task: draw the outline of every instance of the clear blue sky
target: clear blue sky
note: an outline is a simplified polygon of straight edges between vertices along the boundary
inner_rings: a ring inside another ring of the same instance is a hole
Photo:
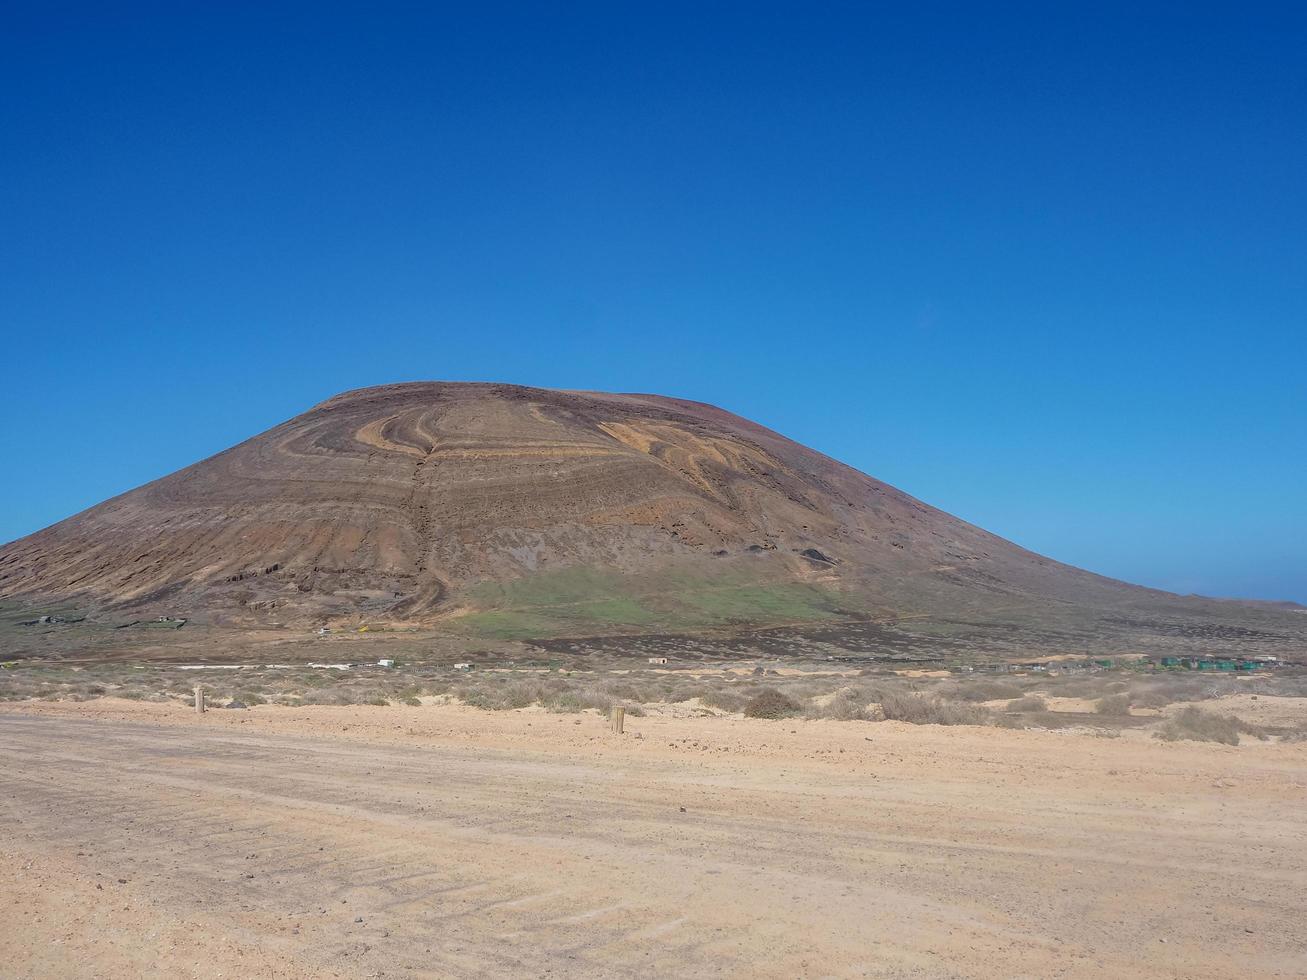
[[[670,394],[719,403],[1033,549],[1114,576],[1174,590],[1307,601],[1307,19],[1303,4],[1093,4],[851,5],[688,4],[502,5],[164,4],[8,5],[0,44],[0,327],[6,336],[0,404],[0,541],[15,538],[233,444],[343,389],[400,380],[465,379]]]

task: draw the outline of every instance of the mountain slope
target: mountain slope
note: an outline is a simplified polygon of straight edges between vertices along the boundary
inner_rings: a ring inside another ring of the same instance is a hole
[[[340,395],[240,445],[0,549],[0,597],[23,600],[69,599],[92,606],[163,615],[191,615],[230,625],[358,620],[438,624],[516,637],[847,621],[882,615],[1021,622],[1124,615],[1140,608],[1193,614],[1202,604],[1103,578],[1035,555],[749,421],[708,405],[654,396],[553,391],[496,384],[414,383],[359,390]]]

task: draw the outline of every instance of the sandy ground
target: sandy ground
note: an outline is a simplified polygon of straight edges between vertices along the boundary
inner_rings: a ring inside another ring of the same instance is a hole
[[[1073,734],[862,723],[630,718],[625,736],[608,735],[600,717],[425,707],[214,710],[200,718],[182,707],[107,701],[6,705],[0,721],[0,976],[11,977],[806,976],[973,977],[1303,977],[1307,970],[1301,927],[1307,908],[1307,745],[1252,742],[1236,747]]]

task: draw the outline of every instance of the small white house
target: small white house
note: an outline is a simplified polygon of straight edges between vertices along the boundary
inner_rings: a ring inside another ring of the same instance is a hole
[[[668,663],[668,657],[652,657],[648,659],[648,663],[652,665],[664,665]]]
[[[455,670],[470,670],[474,666],[470,663],[464,662],[462,663],[456,663],[453,665]]]
[[[393,668],[396,663],[394,659],[381,659],[377,662],[379,666],[385,668]]]

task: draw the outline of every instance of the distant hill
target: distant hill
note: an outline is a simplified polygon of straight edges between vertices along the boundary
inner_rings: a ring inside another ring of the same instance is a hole
[[[832,649],[871,623],[910,623],[946,645],[958,641],[1068,649],[1211,643],[1301,648],[1307,625],[1285,607],[1181,597],[1124,584],[1034,554],[760,426],[710,405],[651,395],[557,391],[507,385],[432,382],[369,388],[342,394],[240,445],[0,548],[0,598],[30,603],[58,601],[133,616],[185,616],[221,626],[407,623],[507,639],[782,629],[823,637]]]

